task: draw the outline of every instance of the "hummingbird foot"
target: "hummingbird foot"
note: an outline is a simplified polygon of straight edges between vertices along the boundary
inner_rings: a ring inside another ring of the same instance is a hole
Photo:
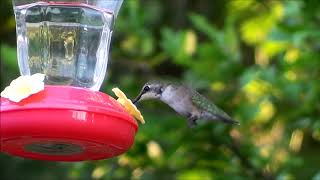
[[[193,115],[190,113],[188,116],[188,125],[190,128],[194,128],[197,124],[197,120],[199,119],[197,116]]]

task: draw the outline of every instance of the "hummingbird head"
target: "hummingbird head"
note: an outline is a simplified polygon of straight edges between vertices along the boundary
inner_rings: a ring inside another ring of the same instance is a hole
[[[149,99],[159,99],[161,96],[163,92],[167,86],[167,83],[166,83],[159,81],[150,81],[145,84],[140,92],[140,94],[134,99],[133,103],[135,104],[139,101]]]

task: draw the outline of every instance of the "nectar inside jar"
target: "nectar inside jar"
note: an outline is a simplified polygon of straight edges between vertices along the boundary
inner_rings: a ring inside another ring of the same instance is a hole
[[[93,90],[98,90],[102,83],[107,70],[108,56],[114,20],[114,13],[98,7],[79,3],[57,3],[49,1],[51,3],[43,2],[38,2],[14,7],[14,11],[16,16],[17,38],[17,46],[19,66],[22,75],[28,75],[36,73],[42,73],[46,75],[45,83],[49,85],[66,85],[89,88]]]

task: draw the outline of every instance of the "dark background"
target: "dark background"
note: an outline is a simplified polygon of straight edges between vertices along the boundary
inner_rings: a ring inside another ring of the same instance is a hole
[[[0,153],[0,179],[31,179],[35,180],[66,179],[232,179],[250,179],[275,178],[280,180],[303,179],[320,180],[320,174],[320,57],[320,0],[288,0],[284,1],[258,0],[221,0],[217,1],[207,0],[125,0],[116,22],[107,76],[101,91],[112,95],[111,88],[118,85],[130,97],[136,96],[145,81],[155,78],[163,78],[186,82],[215,102],[233,117],[241,122],[241,126],[233,127],[217,123],[203,124],[192,130],[188,129],[185,120],[176,115],[174,111],[162,103],[153,101],[141,103],[139,107],[145,117],[146,125],[140,125],[134,146],[125,154],[113,159],[90,162],[70,163],[48,162],[23,159]],[[15,21],[10,0],[1,0],[0,12],[1,16],[0,36],[1,44],[1,90],[19,75],[16,57]]]

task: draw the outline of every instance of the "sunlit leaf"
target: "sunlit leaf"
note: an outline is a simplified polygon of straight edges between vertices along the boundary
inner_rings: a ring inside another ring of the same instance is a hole
[[[194,169],[196,170],[191,170],[183,172],[180,173],[177,178],[179,180],[191,180],[196,179],[209,180],[213,178],[214,177],[212,173],[209,171],[208,171],[201,169]]]

